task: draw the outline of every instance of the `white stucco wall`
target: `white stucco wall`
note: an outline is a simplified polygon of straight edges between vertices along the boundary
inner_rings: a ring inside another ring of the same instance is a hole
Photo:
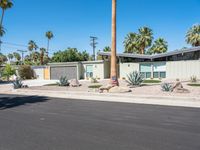
[[[86,71],[87,65],[92,66],[93,70],[93,77],[95,78],[104,79],[104,62],[102,61],[99,61],[95,62],[87,62],[89,63],[85,62],[84,62],[82,66],[83,66],[82,69],[82,74],[84,77],[84,79],[87,79],[86,75]]]
[[[43,80],[44,78],[44,71],[45,67],[34,67],[32,68],[34,72],[34,76],[38,79]]]
[[[120,70],[119,68],[120,72],[120,76],[121,80],[122,78],[126,78],[128,74],[134,71],[139,71],[139,63],[120,63]]]
[[[192,61],[171,61],[166,63],[166,77],[170,79],[177,79],[175,78],[184,79],[188,79],[192,76],[194,75],[198,77],[199,79],[200,77],[200,60],[194,60]]]

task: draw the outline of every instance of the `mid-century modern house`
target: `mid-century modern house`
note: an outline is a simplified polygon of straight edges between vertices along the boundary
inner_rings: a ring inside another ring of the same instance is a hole
[[[118,62],[118,74],[119,78],[126,78],[128,73],[135,71],[141,72],[145,78],[162,78],[177,79],[175,78],[184,79],[188,79],[192,76],[196,76],[196,77],[200,78],[200,47],[193,48],[185,49],[173,51],[161,54],[151,55],[147,55],[131,54],[127,53],[117,54]],[[43,74],[42,76],[46,79],[58,79],[62,76],[67,76],[68,79],[76,78],[79,79],[88,79],[91,77],[93,77],[101,79],[105,79],[110,77],[110,57],[111,53],[107,52],[99,52],[99,54],[102,58],[102,60],[98,61],[75,62],[63,63],[51,63],[46,67],[44,67]]]

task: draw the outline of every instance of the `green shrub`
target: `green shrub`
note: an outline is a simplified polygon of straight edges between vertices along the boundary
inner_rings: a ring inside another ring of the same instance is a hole
[[[92,77],[91,79],[91,83],[98,83],[97,78]]]
[[[33,71],[29,65],[21,65],[20,67],[19,65],[18,72],[21,79],[32,79],[33,77]]]
[[[189,86],[200,87],[200,84],[196,83],[192,83],[190,84],[186,84]]]
[[[9,81],[10,77],[15,74],[15,69],[12,68],[10,64],[7,64],[4,69],[3,72],[3,76],[7,78],[7,81]]]
[[[69,86],[69,82],[67,78],[68,77],[65,77],[61,76],[58,83],[56,83],[60,86]]]
[[[99,85],[89,85],[88,88],[97,89],[101,87],[103,85],[97,84]]]
[[[13,85],[14,89],[18,89],[23,87],[23,84],[21,80],[19,79],[15,79],[17,80],[13,81]]]
[[[197,77],[195,76],[191,76],[190,79],[192,83],[196,83],[197,81]]]
[[[161,83],[161,80],[156,80],[150,79],[152,80],[144,80],[143,83]]]
[[[143,77],[142,74],[136,71],[134,71],[128,75],[127,76],[127,82],[130,84],[128,85],[136,86],[140,86],[143,81]]]
[[[165,83],[161,85],[162,91],[168,92],[172,92],[172,85],[169,84],[169,83]]]

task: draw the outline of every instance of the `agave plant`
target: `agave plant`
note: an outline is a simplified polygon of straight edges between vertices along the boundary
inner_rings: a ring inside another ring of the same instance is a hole
[[[143,77],[142,74],[136,71],[133,71],[133,72],[127,75],[127,83],[128,81],[129,85],[134,86],[140,86],[143,81]]]
[[[59,80],[60,81],[56,83],[60,86],[69,86],[69,82],[66,76],[65,77],[61,76]]]
[[[23,85],[22,80],[21,80],[17,78],[14,82],[13,80],[13,85],[14,89],[18,89],[23,87]]]
[[[191,76],[190,79],[192,83],[196,83],[197,81],[197,77],[195,76]]]
[[[173,89],[171,84],[167,83],[164,83],[161,85],[162,91],[168,92],[172,92]]]

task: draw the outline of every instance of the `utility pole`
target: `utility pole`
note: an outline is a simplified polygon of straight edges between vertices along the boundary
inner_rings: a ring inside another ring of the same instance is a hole
[[[21,54],[22,59],[21,66],[23,61],[24,63],[24,53],[28,52],[25,50],[16,50],[19,51]]]
[[[95,61],[96,60],[95,51],[96,45],[99,44],[95,41],[99,38],[92,36],[90,36],[91,43],[89,44],[92,46],[93,50],[93,60]]]

